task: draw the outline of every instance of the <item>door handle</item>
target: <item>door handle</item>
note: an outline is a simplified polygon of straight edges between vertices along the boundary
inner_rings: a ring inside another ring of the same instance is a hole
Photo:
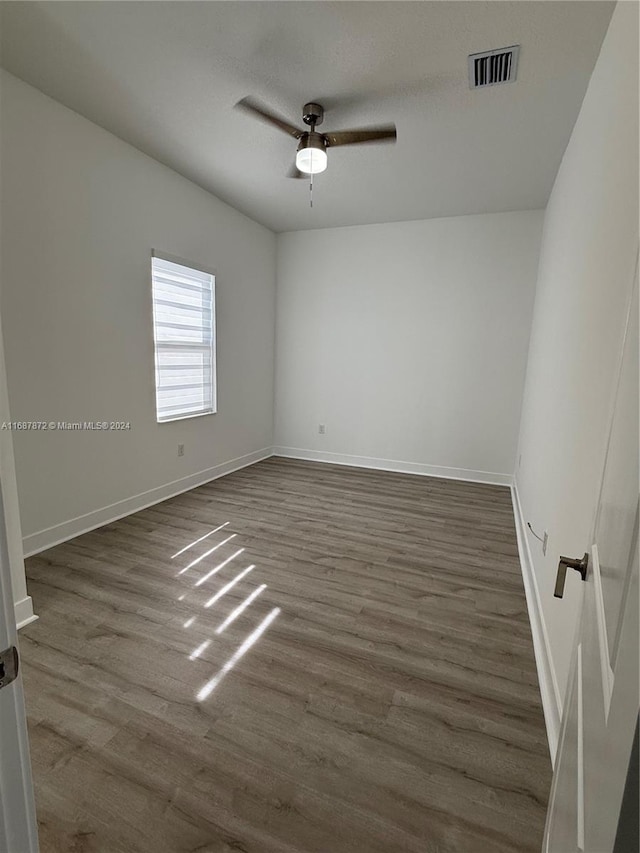
[[[17,650],[13,645],[0,653],[0,689],[11,683],[17,678],[19,667],[19,658]]]
[[[573,568],[579,572],[583,581],[586,580],[589,558],[588,553],[585,552],[584,556],[580,559],[569,558],[562,556],[560,557],[554,593],[554,597],[561,598],[563,597],[564,588],[567,568]]]

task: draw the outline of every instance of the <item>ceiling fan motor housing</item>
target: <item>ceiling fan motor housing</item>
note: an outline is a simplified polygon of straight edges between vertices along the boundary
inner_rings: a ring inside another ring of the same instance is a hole
[[[324,110],[322,106],[316,103],[311,102],[304,105],[303,110],[303,119],[304,123],[313,127],[322,123],[324,115]]]
[[[297,150],[299,151],[306,148],[315,148],[324,152],[326,149],[326,142],[323,135],[314,131],[309,131],[311,132],[304,133],[301,138]]]

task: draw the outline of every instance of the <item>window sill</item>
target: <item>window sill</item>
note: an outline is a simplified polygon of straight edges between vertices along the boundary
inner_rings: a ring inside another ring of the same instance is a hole
[[[211,411],[189,414],[163,419],[162,420],[156,419],[156,423],[161,424],[171,423],[177,421],[187,420],[197,418],[204,417],[217,414],[217,410],[211,410]]]

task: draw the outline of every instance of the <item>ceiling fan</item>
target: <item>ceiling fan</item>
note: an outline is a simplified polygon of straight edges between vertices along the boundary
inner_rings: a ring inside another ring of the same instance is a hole
[[[378,127],[322,133],[316,131],[316,127],[323,123],[324,109],[320,104],[313,102],[305,104],[302,111],[303,122],[309,127],[308,131],[299,129],[252,98],[246,97],[237,103],[236,107],[292,136],[299,141],[294,165],[288,176],[294,178],[301,178],[323,172],[327,167],[327,149],[339,146],[377,142],[395,142],[397,136],[395,124]]]

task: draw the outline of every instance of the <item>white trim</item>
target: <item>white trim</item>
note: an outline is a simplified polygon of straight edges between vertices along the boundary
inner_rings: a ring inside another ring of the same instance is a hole
[[[39,618],[34,613],[32,600],[30,596],[26,596],[26,597],[14,603],[14,610],[17,628],[20,629],[37,620]]]
[[[272,455],[272,448],[264,448],[253,452],[136,495],[53,526],[24,537],[23,546],[25,557],[31,556],[73,538],[204,484],[220,477],[268,458]]]
[[[273,455],[288,458],[388,471],[490,484],[506,486],[511,486],[513,479],[510,474],[505,474],[450,467],[429,465],[424,463],[410,462],[373,457],[361,456],[280,446],[275,446],[273,450]]]
[[[611,666],[606,621],[600,564],[597,543],[592,545],[592,570],[594,581],[595,603],[601,671],[605,717],[605,723],[608,719],[614,683],[614,672]]]
[[[517,487],[515,482],[511,489],[519,554],[531,629],[535,657],[551,760],[554,766],[558,746],[562,711],[562,700],[552,656],[550,643],[543,612],[540,593],[533,566],[533,562],[526,533],[525,523]]]

